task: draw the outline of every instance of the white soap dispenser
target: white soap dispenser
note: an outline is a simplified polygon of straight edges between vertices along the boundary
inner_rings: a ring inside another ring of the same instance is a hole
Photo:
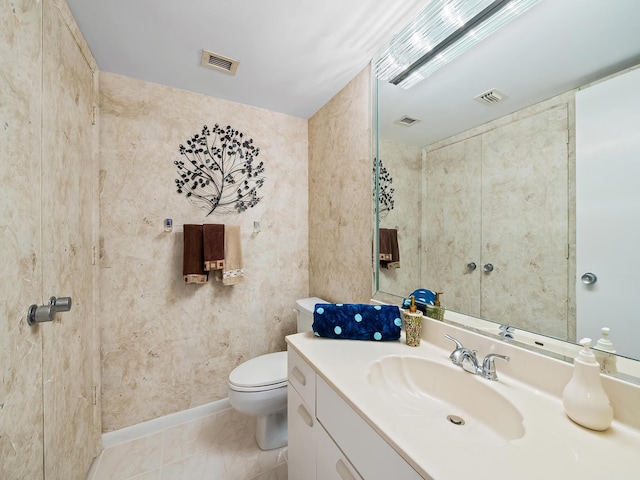
[[[574,361],[574,371],[573,376],[563,391],[562,399],[566,414],[575,422],[589,429],[603,431],[609,427],[613,419],[613,409],[607,396],[602,386],[600,375],[600,367],[591,350],[591,339],[585,338],[579,342],[584,347]]]

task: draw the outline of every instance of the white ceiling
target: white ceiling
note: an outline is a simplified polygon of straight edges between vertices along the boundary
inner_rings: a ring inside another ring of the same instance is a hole
[[[68,0],[71,9],[92,51],[101,70],[187,90],[305,118],[309,118],[361,71],[381,47],[428,4],[430,0],[226,0],[101,0]],[[528,106],[640,62],[640,0],[542,0],[536,6],[426,80],[409,90],[386,84],[380,86],[380,127],[382,136],[407,144],[422,146]],[[240,61],[236,76],[200,66],[202,48]],[[487,107],[472,100],[474,96],[493,88],[503,91],[510,98],[498,104]],[[409,129],[392,123],[406,114],[423,120]]]
[[[366,66],[376,51],[428,4],[430,0],[187,0],[67,0],[72,12],[101,70],[255,106],[308,119]],[[235,76],[203,67],[200,62],[202,48],[239,61],[240,65]]]

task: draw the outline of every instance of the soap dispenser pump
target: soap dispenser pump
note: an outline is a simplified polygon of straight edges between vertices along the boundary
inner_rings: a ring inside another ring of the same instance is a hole
[[[585,338],[579,342],[583,347],[574,362],[574,371],[573,376],[565,388],[562,396],[563,404],[566,414],[576,423],[590,429],[601,431],[606,430],[610,425],[613,419],[613,409],[607,396],[602,386],[600,374],[600,366],[591,350],[591,339]]]
[[[600,366],[601,373],[616,374],[617,372],[616,351],[613,344],[609,339],[610,328],[604,326],[601,330],[601,338],[596,343],[594,347],[594,354]]]
[[[440,300],[440,296],[444,292],[435,292],[435,298],[434,305],[426,305],[426,315],[434,319],[442,321],[444,318],[445,308],[441,305]]]

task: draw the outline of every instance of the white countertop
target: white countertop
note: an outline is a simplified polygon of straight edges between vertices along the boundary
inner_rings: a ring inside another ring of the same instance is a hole
[[[386,356],[395,355],[417,356],[458,369],[448,358],[450,351],[426,340],[425,333],[420,347],[408,347],[402,340],[391,342],[377,342],[342,340],[314,337],[312,332],[287,336],[287,343],[298,353],[423,477],[439,480],[481,479],[504,480],[576,479],[585,480],[627,480],[640,478],[640,431],[616,420],[606,432],[591,431],[572,422],[565,414],[560,397],[549,392],[557,390],[557,384],[547,390],[534,387],[508,372],[518,371],[520,362],[523,370],[531,371],[533,363],[540,361],[540,356],[499,342],[494,351],[512,356],[508,369],[497,363],[499,381],[485,381],[512,404],[523,414],[524,437],[499,444],[492,442],[479,444],[461,433],[449,434],[438,422],[446,420],[430,418],[428,410],[419,418],[403,415],[401,409],[389,407],[388,402],[380,401],[367,379],[370,364]],[[428,331],[430,322],[439,339],[444,329],[450,328],[453,336],[465,335],[464,344],[469,348],[477,348],[473,342],[474,334],[457,332],[455,328],[433,323],[429,319],[424,325]],[[541,368],[554,369],[553,359],[545,359]],[[563,364],[560,381],[566,383],[567,369]],[[540,384],[540,378],[535,378],[534,385]],[[460,375],[469,375],[460,369]],[[551,370],[544,375],[554,375]],[[481,351],[479,357],[488,352]]]

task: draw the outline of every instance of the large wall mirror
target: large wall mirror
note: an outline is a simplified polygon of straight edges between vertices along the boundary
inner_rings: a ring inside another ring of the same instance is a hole
[[[640,320],[632,288],[637,284],[640,197],[634,197],[640,175],[640,134],[632,135],[635,162],[615,160],[613,150],[626,141],[615,137],[618,129],[640,132],[640,113],[619,119],[606,116],[607,104],[638,105],[632,109],[640,112],[640,39],[636,19],[640,17],[640,2],[633,0],[544,0],[409,90],[376,80],[376,158],[384,173],[378,180],[377,227],[396,231],[400,262],[376,262],[376,298],[403,298],[418,287],[442,292],[442,305],[453,311],[524,331],[571,343],[586,335],[598,340],[602,327],[610,328],[609,337],[621,356],[640,360]],[[586,153],[597,150],[602,168],[619,176],[611,181],[592,173],[590,183],[577,184]],[[582,145],[589,132],[585,116],[590,107],[592,116],[603,124],[599,134],[608,136],[595,147]],[[616,226],[601,223],[600,233],[580,226],[581,218],[597,210],[606,217],[616,217]],[[603,84],[610,85],[597,102],[590,101],[586,93]],[[615,257],[621,274],[618,286],[612,288],[615,275],[609,268]],[[628,77],[635,74],[624,89],[609,80]],[[582,249],[603,253],[585,263]],[[589,313],[597,318],[590,325],[586,320]],[[631,193],[621,192],[624,183]],[[613,132],[603,133],[613,124]]]

